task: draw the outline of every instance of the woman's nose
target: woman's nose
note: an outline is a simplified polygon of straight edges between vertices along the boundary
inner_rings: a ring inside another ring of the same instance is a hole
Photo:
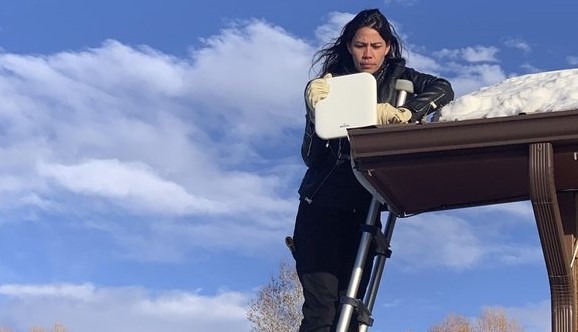
[[[373,54],[372,50],[370,48],[366,48],[363,53],[363,57],[366,58],[371,58]]]

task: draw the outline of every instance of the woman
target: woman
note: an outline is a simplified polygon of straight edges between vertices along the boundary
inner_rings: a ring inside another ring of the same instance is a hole
[[[344,26],[340,36],[333,42],[328,44],[316,53],[312,67],[321,62],[321,78],[313,80],[306,86],[305,95],[307,112],[305,132],[301,151],[304,162],[308,168],[299,189],[300,201],[293,237],[294,242],[293,253],[299,278],[303,287],[304,303],[302,308],[304,317],[299,332],[320,331],[334,331],[339,317],[340,297],[346,293],[360,239],[360,225],[365,222],[371,197],[370,193],[355,179],[349,159],[350,153],[348,140],[344,138],[324,140],[315,135],[315,105],[329,94],[328,77],[363,72],[372,73],[377,80],[378,116],[380,124],[415,122],[451,101],[454,96],[450,83],[446,80],[405,67],[405,61],[402,57],[402,46],[395,31],[383,14],[377,9],[363,10]],[[399,108],[393,107],[397,96],[395,85],[398,78],[413,81],[415,95],[408,97],[406,102]],[[363,296],[368,280],[367,275],[360,288],[359,299]]]

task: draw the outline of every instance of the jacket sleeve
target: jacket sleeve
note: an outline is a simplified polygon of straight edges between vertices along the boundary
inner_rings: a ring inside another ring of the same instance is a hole
[[[411,110],[413,114],[411,121],[414,122],[420,120],[422,117],[439,109],[454,99],[454,92],[450,82],[445,79],[437,77],[432,75],[421,73],[411,68],[407,68],[403,74],[403,78],[408,79],[414,83],[414,95],[407,100],[403,106]]]
[[[314,115],[313,110],[310,109],[305,101],[306,113],[306,121],[301,151],[302,158],[306,166],[310,168],[322,164],[330,152],[327,146],[329,141],[319,138],[315,132]]]

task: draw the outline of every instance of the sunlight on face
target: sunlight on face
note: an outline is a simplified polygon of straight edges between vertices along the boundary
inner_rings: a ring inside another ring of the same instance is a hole
[[[351,42],[347,47],[350,54],[352,55],[354,64],[357,70],[361,72],[375,73],[382,65],[390,49],[390,44],[383,39],[376,30],[368,27],[361,27],[355,34]]]

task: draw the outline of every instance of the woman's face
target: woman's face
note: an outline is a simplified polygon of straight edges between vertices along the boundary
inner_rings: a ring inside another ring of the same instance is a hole
[[[349,52],[352,56],[355,67],[360,72],[367,72],[373,74],[381,67],[390,49],[390,44],[385,41],[376,30],[368,27],[363,27],[358,29],[351,42],[347,47]]]

